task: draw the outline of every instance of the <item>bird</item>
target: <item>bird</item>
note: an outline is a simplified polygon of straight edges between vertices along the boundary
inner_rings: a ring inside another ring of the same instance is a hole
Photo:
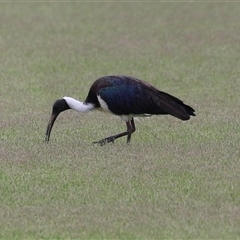
[[[55,101],[52,107],[52,112],[47,127],[45,141],[49,142],[51,131],[55,121],[61,112],[71,109],[81,113],[85,113],[96,109],[105,111],[118,116],[125,122],[127,127],[126,131],[107,137],[93,143],[101,145],[101,146],[114,141],[120,137],[127,136],[127,143],[130,143],[132,134],[136,129],[134,119],[136,117],[149,117],[152,115],[170,115],[184,121],[189,120],[191,116],[196,116],[193,108],[183,103],[183,101],[165,92],[159,90],[150,84],[144,81],[134,77],[123,75],[113,75],[111,76],[104,76],[97,79],[91,86],[86,99],[82,102],[70,97],[64,97]]]

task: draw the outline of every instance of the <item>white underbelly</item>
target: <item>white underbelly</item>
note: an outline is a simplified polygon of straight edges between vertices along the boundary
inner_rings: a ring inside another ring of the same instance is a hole
[[[97,96],[101,109],[104,111],[112,113],[109,109],[107,104],[98,94]]]
[[[124,121],[126,122],[131,120],[134,117],[149,117],[152,115],[148,114],[141,114],[137,115],[133,114],[128,114],[130,115],[116,115],[118,116]],[[108,112],[114,114],[114,113],[110,111],[106,102],[98,95],[97,96],[98,100],[102,110],[106,112]]]

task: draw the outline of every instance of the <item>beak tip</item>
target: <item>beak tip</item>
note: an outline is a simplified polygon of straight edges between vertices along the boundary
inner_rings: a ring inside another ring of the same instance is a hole
[[[56,119],[59,114],[52,114],[48,123],[46,131],[45,140],[46,143],[49,143],[50,136],[52,128]]]
[[[45,138],[45,142],[48,143],[49,142],[49,138],[46,134]]]

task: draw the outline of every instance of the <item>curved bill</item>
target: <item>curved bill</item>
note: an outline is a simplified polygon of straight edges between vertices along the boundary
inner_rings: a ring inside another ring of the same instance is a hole
[[[58,115],[59,114],[52,114],[48,123],[46,131],[45,141],[48,142],[50,138],[51,131],[55,121]]]

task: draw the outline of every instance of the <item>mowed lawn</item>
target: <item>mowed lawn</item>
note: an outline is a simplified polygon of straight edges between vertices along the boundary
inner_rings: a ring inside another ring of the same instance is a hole
[[[240,40],[240,3],[184,3],[88,2],[34,2],[1,2],[0,7],[0,106],[1,110],[0,129],[0,238],[5,239],[209,239],[240,239]],[[63,112],[56,121],[49,144],[44,142],[46,128],[54,101],[64,95],[84,100],[93,81],[99,77],[113,74],[124,74],[140,78],[181,99],[195,109],[197,116],[185,122],[170,116],[157,116],[136,120],[137,131],[133,134],[131,144],[126,146],[126,138],[119,139],[113,144],[102,146],[92,145],[92,142],[125,130],[125,123],[118,117],[98,111],[82,115],[71,111]]]

